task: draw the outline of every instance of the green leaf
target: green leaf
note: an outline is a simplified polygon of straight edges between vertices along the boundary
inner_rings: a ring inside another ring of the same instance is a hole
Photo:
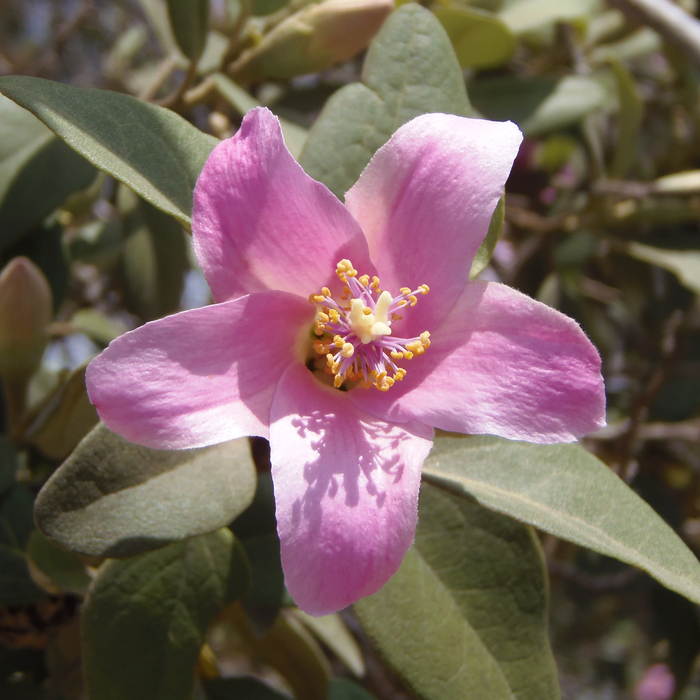
[[[665,269],[676,275],[679,281],[686,287],[697,294],[700,294],[700,250],[682,250],[662,249],[631,241],[626,247],[628,254],[637,259]]]
[[[5,97],[0,96],[0,247],[4,247],[17,239],[26,231],[38,225],[67,199],[71,193],[88,187],[98,173],[87,161],[66,145],[29,112]]]
[[[485,238],[478,249],[473,260],[470,275],[470,279],[476,278],[488,265],[502,232],[505,216],[505,195],[499,199],[493,215]]]
[[[288,696],[280,694],[256,679],[235,677],[237,678],[225,678],[205,681],[203,685],[207,700],[288,700]]]
[[[250,94],[227,77],[220,73],[216,73],[213,77],[217,90],[221,96],[232,105],[241,116],[245,115],[248,111],[260,105]],[[298,160],[309,132],[304,128],[283,118],[279,118],[280,124],[286,145],[294,158]]]
[[[313,617],[297,609],[289,611],[296,617],[322,642],[328,647],[339,660],[357,677],[362,677],[366,671],[362,653],[356,641],[345,625],[340,615],[336,613],[319,617]]]
[[[38,527],[48,537],[66,549],[91,556],[128,557],[193,536],[213,531],[231,522],[252,501],[255,485],[255,472],[246,438],[207,448],[176,451],[156,450],[133,444],[98,424],[78,446],[76,450],[48,481],[36,499],[35,516]]]
[[[457,438],[440,437],[424,466],[424,479],[461,496],[472,498],[489,508],[535,526],[539,529],[641,568],[664,585],[700,604],[700,562],[669,526],[639,497],[603,463],[577,444],[537,445],[488,437]]]
[[[167,0],[168,12],[173,33],[179,47],[183,53],[191,62],[196,63],[202,54],[207,40],[209,12],[209,0]]]
[[[194,538],[127,560],[109,562],[102,567],[87,597],[83,611],[84,665],[88,697],[103,700],[190,700],[194,688],[195,666],[208,627],[225,606],[245,594],[249,581],[247,563],[241,545],[227,528],[211,534]]]
[[[85,564],[78,556],[59,547],[46,538],[39,531],[35,530],[31,534],[28,545],[27,554],[31,563],[34,567],[36,580],[47,590],[53,587],[52,593],[65,592],[85,596],[93,578],[87,572]],[[39,576],[46,578],[46,586]]]
[[[51,460],[60,461],[66,459],[80,442],[99,420],[96,410],[89,400],[85,383],[86,365],[77,368],[42,402],[26,431],[25,439]]]
[[[0,92],[32,112],[71,147],[96,166],[121,181],[156,207],[175,217],[185,225],[190,226],[194,185],[209,154],[217,142],[216,138],[205,134],[171,111],[120,93],[91,89],[81,89],[60,83],[33,77],[10,76],[0,78]]]
[[[588,113],[602,108],[611,109],[610,97],[599,77],[575,76],[558,77],[553,75],[542,75],[526,79],[510,76],[480,79],[470,83],[470,95],[474,106],[488,118],[500,121],[511,120],[518,124],[526,136],[538,135],[579,123]]]
[[[306,172],[326,185],[340,198],[354,184],[376,150],[384,144],[399,127],[415,117],[428,112],[442,112],[468,116],[472,113],[467,97],[461,70],[445,30],[431,13],[418,5],[411,3],[402,6],[392,13],[370,46],[364,66],[362,82],[343,87],[330,98],[310,131],[299,160]]]
[[[34,528],[32,516],[32,499],[24,488],[17,483],[0,495],[0,605],[27,604],[46,597],[46,593],[34,583],[29,573],[25,552],[30,535]]]
[[[68,288],[69,268],[67,248],[63,238],[63,228],[57,220],[52,223],[37,227],[24,235],[14,243],[2,251],[0,267],[5,265],[13,258],[19,256],[26,256],[39,267],[49,283],[52,292],[53,310],[57,311],[64,299]]]
[[[289,611],[283,610],[266,636],[261,638],[253,634],[247,623],[240,606],[236,604],[227,608],[223,614],[223,620],[235,629],[239,642],[241,651],[245,654],[259,659],[279,672],[292,689],[296,700],[326,700],[327,683],[330,677],[330,664],[322,650],[307,630]]]
[[[349,680],[342,678],[334,678],[329,682],[328,691],[328,700],[376,700],[375,697],[359,685]]]
[[[612,162],[609,171],[609,175],[614,178],[624,178],[634,164],[638,140],[643,114],[643,103],[637,92],[634,80],[625,66],[618,60],[610,59],[609,63],[615,78],[618,92],[620,107],[617,119],[617,134]]]
[[[123,271],[125,283],[125,306],[127,310],[145,320],[152,320],[179,310],[186,272],[190,269],[187,251],[186,235],[180,224],[137,196],[128,188],[120,186],[117,197],[117,207],[123,217],[125,233],[123,248]]]
[[[392,579],[378,593],[354,605],[363,626],[387,659],[423,700],[559,700],[557,676],[547,637],[547,577],[539,541],[531,528],[424,483],[421,489],[418,525],[415,544]]]
[[[515,50],[517,41],[507,25],[495,14],[474,8],[456,4],[452,5],[439,5],[432,10],[445,29],[452,43],[461,68],[482,68],[495,67],[503,64],[511,57]]]

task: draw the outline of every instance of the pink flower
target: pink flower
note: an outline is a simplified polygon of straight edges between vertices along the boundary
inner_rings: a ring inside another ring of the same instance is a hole
[[[484,236],[522,139],[515,125],[430,113],[400,128],[376,154],[342,204],[324,186],[307,176],[285,148],[277,119],[265,108],[249,112],[236,136],[216,146],[196,184],[193,220],[194,247],[217,303],[149,323],[115,340],[87,369],[89,395],[106,425],[131,441],[162,449],[194,448],[249,435],[269,438],[283,568],[288,590],[302,609],[316,616],[334,611],[378,590],[397,569],[414,536],[421,466],[431,447],[434,428],[544,443],[572,440],[604,425],[604,398],[599,356],[576,322],[502,284],[468,280],[471,261]]]
[[[658,663],[647,668],[638,683],[634,691],[634,696],[635,700],[670,700],[674,695],[676,683],[675,678],[666,664]]]

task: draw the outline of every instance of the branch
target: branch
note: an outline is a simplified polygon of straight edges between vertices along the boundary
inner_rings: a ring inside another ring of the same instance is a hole
[[[694,17],[670,0],[611,0],[611,4],[617,7],[628,15],[646,24],[658,32],[669,43],[678,46],[700,70],[700,22]]]

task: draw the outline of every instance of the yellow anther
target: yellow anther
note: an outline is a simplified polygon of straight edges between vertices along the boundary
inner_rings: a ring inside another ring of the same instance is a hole
[[[323,297],[331,297],[331,292],[329,288],[327,287],[323,287],[321,291],[321,294],[325,296]]]
[[[328,353],[329,349],[328,345],[320,341],[314,341],[313,347],[316,353],[320,354],[324,354]]]
[[[369,374],[375,380],[378,375],[378,374],[376,370],[371,370]]]
[[[325,302],[325,297],[321,295],[313,295],[313,302],[316,303],[322,303],[324,300]]]
[[[343,274],[347,274],[348,276],[353,277],[357,275],[357,270],[355,270],[351,262],[347,259],[342,259],[337,265],[336,273],[337,273],[339,277]]]
[[[408,343],[406,343],[406,349],[412,352],[413,352],[417,353],[419,349],[422,349],[422,344],[420,340],[416,340]]]
[[[420,334],[420,340],[424,348],[426,348],[430,347],[431,342],[429,338],[430,338],[430,332],[426,331]]]
[[[369,275],[365,274],[358,278],[358,282],[359,281],[361,285],[366,287],[369,283]]]
[[[409,302],[406,300],[402,300],[397,303],[397,306],[401,308],[407,306]]]
[[[372,309],[369,307],[364,307],[363,310],[363,314],[367,316],[373,315],[372,314]]]
[[[333,338],[333,342],[336,348],[342,348],[345,342],[345,340],[339,335],[335,335]]]
[[[427,284],[423,284],[419,286],[419,289],[423,295],[427,294],[430,290],[429,286]]]
[[[350,343],[344,343],[341,350],[341,355],[346,358],[352,357],[355,351],[354,346]]]
[[[321,336],[323,335],[325,331],[324,327],[317,322],[315,326],[314,331],[315,335]]]
[[[333,323],[337,323],[339,320],[340,316],[338,311],[334,309],[330,309],[329,312],[330,318]]]
[[[361,382],[361,386],[364,388],[369,388],[372,386],[372,382],[363,379]]]
[[[400,381],[403,379],[407,372],[404,368],[400,368],[395,372],[394,377],[395,381]]]
[[[397,359],[401,359],[404,357],[404,353],[399,351],[392,350],[390,354],[392,358]]]
[[[342,385],[345,380],[345,375],[339,374],[337,374],[334,379],[334,387],[338,388]]]
[[[410,360],[414,357],[413,352],[406,350],[404,353],[404,358],[408,360]]]
[[[379,383],[383,382],[387,375],[387,373],[386,371],[382,371],[381,373],[376,376],[376,381]]]
[[[380,283],[380,279],[376,276],[372,276],[372,281],[370,286],[376,290],[377,290]]]
[[[318,320],[323,324],[324,324],[328,323],[330,319],[329,315],[323,312],[319,312],[318,316]]]
[[[408,287],[401,287],[400,290],[401,294],[405,295],[403,296],[409,296],[407,295],[411,294],[411,289]]]
[[[417,304],[417,300],[416,296],[412,295],[408,297],[408,299],[410,302],[411,307],[415,306]]]

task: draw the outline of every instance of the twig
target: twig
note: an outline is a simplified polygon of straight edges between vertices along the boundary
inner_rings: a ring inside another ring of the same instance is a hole
[[[630,567],[621,572],[615,574],[595,575],[584,571],[573,565],[561,561],[553,560],[548,563],[548,569],[551,574],[557,575],[580,586],[585,589],[600,592],[624,589],[642,573],[640,570]]]
[[[678,336],[685,320],[685,315],[680,311],[676,311],[667,319],[661,341],[662,360],[652,374],[644,390],[637,397],[634,402],[629,421],[628,429],[622,436],[620,465],[622,469],[621,477],[627,480],[634,461],[632,457],[634,442],[637,440],[640,428],[646,417],[652,404],[663,386],[670,372],[685,350],[684,345],[678,341]]]
[[[197,74],[197,64],[192,62],[188,68],[187,72],[183,80],[177,89],[171,94],[160,100],[154,101],[159,105],[174,110],[183,103],[183,97],[195,79]]]
[[[617,7],[626,14],[646,24],[655,30],[670,43],[683,51],[696,67],[700,69],[700,22],[680,7],[670,0],[611,0],[611,4]]]
[[[177,66],[177,59],[173,56],[169,56],[163,59],[153,79],[144,89],[139,95],[139,98],[145,101],[150,101],[154,100],[157,94],[173,72]]]

